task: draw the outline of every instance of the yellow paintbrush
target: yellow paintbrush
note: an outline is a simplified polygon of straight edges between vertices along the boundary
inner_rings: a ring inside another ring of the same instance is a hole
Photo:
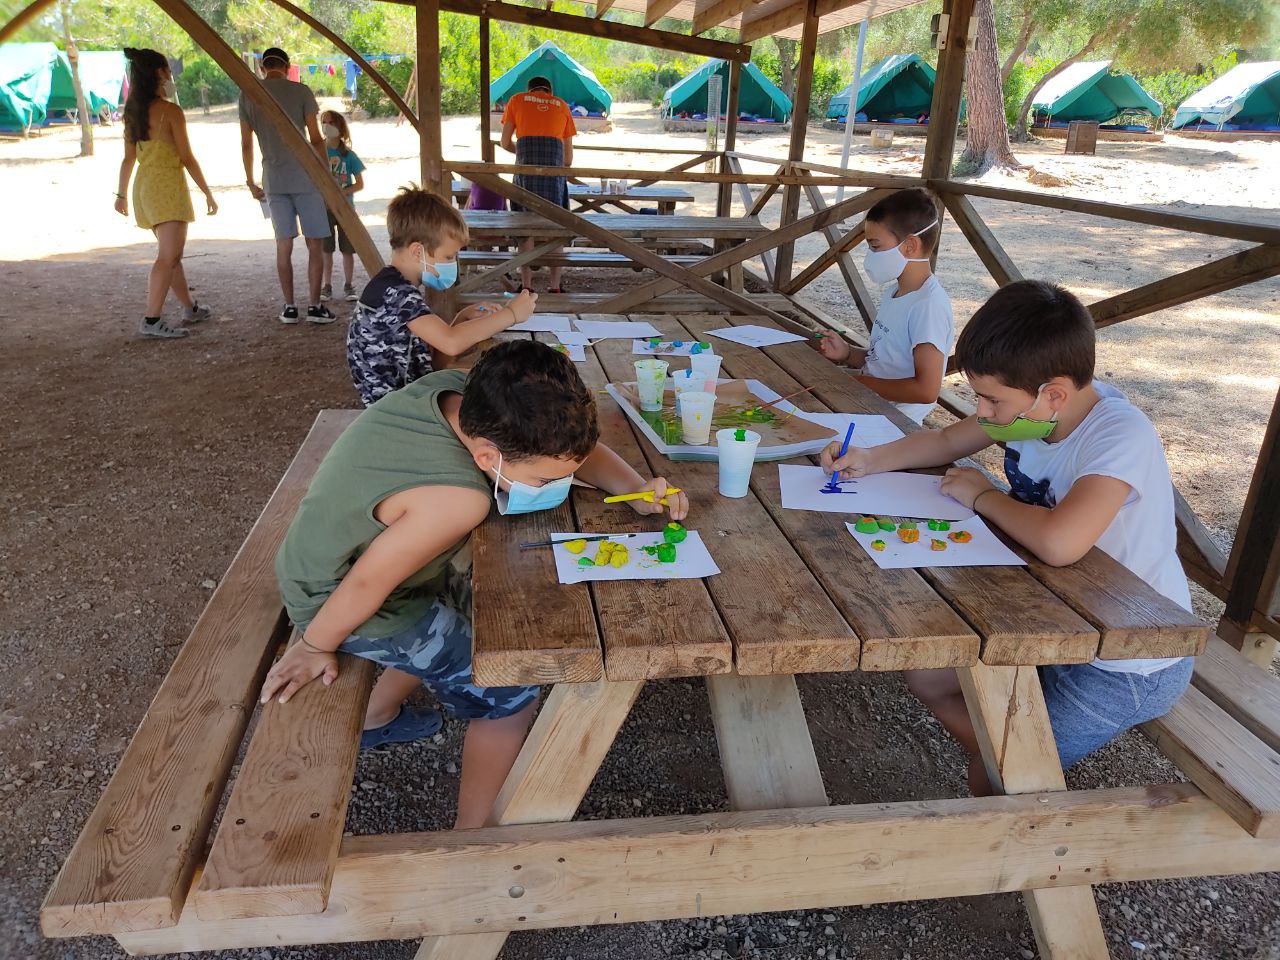
[[[627,502],[637,500],[644,500],[651,503],[654,501],[654,491],[649,490],[627,494],[611,496],[604,498],[604,503],[610,503]],[[668,488],[666,492],[666,496],[681,492],[680,488]],[[665,498],[657,501],[666,506],[667,502]]]

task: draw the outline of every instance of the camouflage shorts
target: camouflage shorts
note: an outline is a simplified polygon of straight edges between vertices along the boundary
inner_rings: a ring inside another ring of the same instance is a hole
[[[341,645],[340,650],[419,677],[449,715],[459,719],[496,719],[513,715],[538,700],[538,686],[479,687],[472,684],[472,636],[470,575],[451,571],[446,590],[419,621],[406,630],[387,638],[372,638],[352,635]]]

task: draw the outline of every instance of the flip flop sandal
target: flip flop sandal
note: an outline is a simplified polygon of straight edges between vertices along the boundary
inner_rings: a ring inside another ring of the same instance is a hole
[[[406,743],[430,737],[437,733],[443,725],[443,718],[438,710],[431,708],[420,708],[403,705],[397,715],[390,722],[380,727],[362,731],[360,745],[361,749],[370,749],[395,743]]]

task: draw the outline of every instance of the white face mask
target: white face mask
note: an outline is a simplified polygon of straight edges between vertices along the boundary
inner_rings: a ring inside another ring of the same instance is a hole
[[[340,134],[339,128],[332,124],[323,124],[321,127],[322,132],[325,137],[331,139],[337,139]]]
[[[163,97],[173,102],[177,102],[177,93],[175,81],[170,77],[163,82],[160,92]]]
[[[928,262],[929,258],[908,259],[899,248],[904,240],[893,247],[882,251],[869,250],[864,259],[864,268],[871,282],[883,285],[898,279],[910,262]],[[938,222],[936,218],[929,225],[910,235],[918,236],[933,228]]]

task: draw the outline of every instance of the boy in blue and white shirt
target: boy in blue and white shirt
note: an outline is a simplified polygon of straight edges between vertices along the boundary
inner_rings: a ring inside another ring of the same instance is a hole
[[[935,201],[926,190],[915,188],[892,194],[874,205],[865,216],[865,232],[869,249],[863,266],[872,282],[884,286],[867,350],[852,347],[833,331],[826,332],[818,346],[829,360],[855,367],[855,377],[919,424],[937,403],[954,337],[954,324],[950,299],[931,270],[930,256],[939,241],[940,221]]]
[[[855,448],[839,459],[831,448],[822,455],[823,466],[846,477],[950,463],[972,455],[997,441],[1006,443],[1005,470],[1011,489],[1006,496],[977,469],[951,468],[940,488],[1054,567],[1074,563],[1096,546],[1173,602],[1190,611],[1189,586],[1177,556],[1172,483],[1162,444],[1153,424],[1114,387],[1094,381],[1095,325],[1087,309],[1069,291],[1041,281],[1020,281],[1001,288],[971,318],[956,344],[957,363],[977,395],[977,414],[941,430],[920,431],[895,442],[865,450]],[[1165,714],[1186,688],[1192,675],[1192,657],[1093,661],[1089,663],[1038,667],[1052,729],[1064,769],[1132,727]],[[971,755],[969,783],[976,796],[992,792],[955,670],[907,671],[907,683]]]

